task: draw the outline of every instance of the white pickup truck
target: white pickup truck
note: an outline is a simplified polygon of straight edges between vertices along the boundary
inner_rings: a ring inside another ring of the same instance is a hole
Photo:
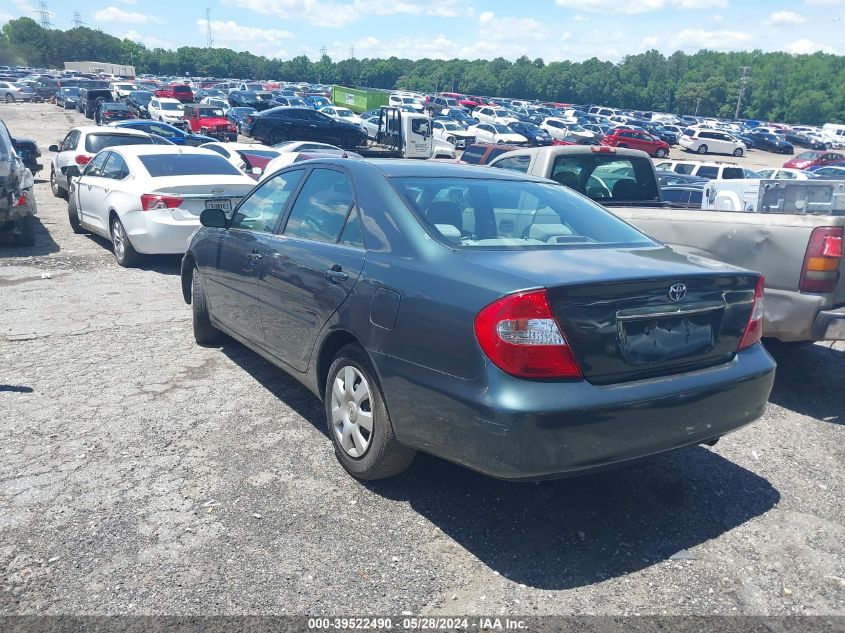
[[[827,205],[805,204],[802,211],[783,203],[784,196],[773,189],[775,198],[780,195],[781,204],[767,204],[766,212],[703,210],[673,207],[662,202],[657,174],[647,154],[634,150],[597,146],[554,146],[516,150],[500,155],[490,163],[490,168],[505,168],[552,179],[589,197],[652,237],[679,250],[760,272],[764,275],[766,287],[764,335],[788,342],[826,340],[845,340],[845,285],[842,249],[845,212],[832,198]]]

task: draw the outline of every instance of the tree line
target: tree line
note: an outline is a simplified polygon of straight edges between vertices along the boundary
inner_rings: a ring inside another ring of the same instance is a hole
[[[325,54],[316,62],[303,55],[285,61],[222,48],[181,47],[175,50],[149,49],[135,41],[119,38],[83,26],[67,30],[45,29],[29,17],[8,21],[0,32],[0,64],[62,68],[65,61],[90,60],[134,65],[139,74],[275,79],[430,92],[444,91],[581,104],[602,104],[628,109],[661,111],[733,118],[745,66],[748,76],[743,92],[741,117],[793,123],[816,124],[845,121],[845,57],[820,52],[810,55],[755,51],[727,53],[705,50],[690,55],[679,51],[667,57],[655,50],[628,56],[618,64],[593,58],[582,62],[546,62],[524,56],[512,62],[501,57],[492,60],[384,59],[347,59],[335,62]]]

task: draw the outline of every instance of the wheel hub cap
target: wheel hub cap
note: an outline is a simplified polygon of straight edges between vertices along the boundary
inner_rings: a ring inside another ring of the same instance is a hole
[[[350,457],[359,458],[365,454],[371,442],[373,429],[372,397],[368,383],[362,372],[352,366],[345,366],[336,374],[332,384],[331,403],[331,423],[335,438],[340,446]]]

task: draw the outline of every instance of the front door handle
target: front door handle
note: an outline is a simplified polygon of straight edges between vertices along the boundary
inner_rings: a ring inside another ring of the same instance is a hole
[[[330,282],[345,281],[348,279],[348,274],[343,271],[341,266],[335,263],[331,268],[327,269],[324,273],[326,277]]]
[[[254,251],[246,256],[249,261],[254,264],[259,262],[262,259],[263,255],[256,251]]]

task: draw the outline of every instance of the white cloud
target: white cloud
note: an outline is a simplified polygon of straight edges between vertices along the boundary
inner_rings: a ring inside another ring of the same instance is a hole
[[[362,58],[387,57],[394,56],[413,59],[427,58],[436,59],[449,59],[460,57],[462,53],[461,45],[442,34],[431,37],[394,39],[387,41],[382,41],[372,35],[357,40],[354,44],[356,58]],[[339,59],[345,57],[345,52],[335,58]]]
[[[161,39],[155,36],[143,35],[134,30],[130,30],[122,35],[122,39],[128,39],[143,44],[146,48],[151,49],[159,48],[166,49],[173,49],[178,48],[176,44],[170,41]]]
[[[729,3],[727,0],[614,0],[556,0],[557,5],[564,8],[595,13],[611,13],[634,14],[650,12],[666,8],[674,8],[688,10],[709,9],[727,7]]]
[[[210,20],[214,45],[243,51],[247,50],[254,54],[267,56],[273,58],[282,58],[290,56],[287,51],[279,48],[279,40],[294,39],[294,34],[289,31],[278,29],[266,29],[255,27],[243,26],[232,20]],[[207,31],[207,21],[199,18],[196,22],[198,32],[204,35]]]
[[[829,46],[818,44],[806,38],[803,38],[786,45],[785,50],[788,52],[795,54],[810,54],[821,51],[827,53],[835,54],[836,50]]]
[[[114,6],[110,6],[106,8],[99,10],[94,13],[94,20],[98,22],[115,22],[141,24],[150,23],[161,23],[165,20],[157,16],[138,12],[126,11]]]
[[[770,14],[766,23],[772,25],[797,24],[802,24],[807,21],[806,17],[801,14],[791,11],[781,11]]]
[[[696,52],[702,49],[721,51],[742,49],[747,47],[754,39],[750,34],[744,32],[723,30],[711,31],[700,29],[684,29],[668,37],[662,36],[652,36],[644,38],[640,43],[640,51],[659,48],[665,52],[669,51],[682,50],[690,52]],[[632,53],[639,51],[628,51]]]
[[[138,0],[120,0],[123,4],[132,5],[136,5],[138,4]]]
[[[839,6],[843,4],[845,0],[805,0],[805,4],[812,6]]]

